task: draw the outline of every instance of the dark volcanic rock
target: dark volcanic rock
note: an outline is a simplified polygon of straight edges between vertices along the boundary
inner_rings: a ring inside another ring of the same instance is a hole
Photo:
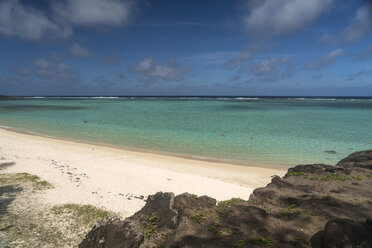
[[[372,149],[369,150],[357,152],[352,153],[352,154],[338,162],[337,166],[348,167],[359,167],[372,169]]]
[[[286,175],[282,178],[275,175],[266,187],[255,189],[249,200],[233,199],[216,204],[216,200],[206,196],[198,197],[187,193],[175,196],[171,193],[158,193],[149,197],[144,208],[125,220],[110,218],[100,222],[89,232],[79,247],[83,248],[94,247],[226,247],[343,247],[371,247],[371,221],[366,221],[372,218],[372,150],[352,154],[339,162],[336,166],[322,164],[300,165],[289,169]]]
[[[359,222],[346,219],[337,219],[328,221],[323,231],[321,231],[312,238],[311,242],[314,247],[330,248],[349,247],[368,248],[372,247],[372,221],[368,220],[365,222]]]

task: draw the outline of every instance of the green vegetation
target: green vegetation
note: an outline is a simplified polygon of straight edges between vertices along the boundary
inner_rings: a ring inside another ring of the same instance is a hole
[[[218,214],[231,214],[231,210],[228,209],[235,205],[236,205],[243,201],[242,199],[238,198],[232,198],[232,199],[224,201],[222,201],[218,204],[217,205],[217,210],[216,210]]]
[[[200,223],[206,220],[206,217],[202,214],[204,213],[198,212],[200,213],[196,213],[196,214],[192,219],[198,223],[198,224],[202,224]]]
[[[26,173],[0,173],[0,187],[3,193],[0,204],[6,204],[4,209],[7,209],[0,214],[0,227],[4,237],[4,247],[18,247],[22,248],[30,247],[30,243],[34,247],[76,247],[85,235],[98,220],[113,215],[111,212],[88,205],[68,204],[51,207],[50,205],[42,203],[35,192],[52,188],[54,187],[46,181],[42,180],[37,176]]]
[[[69,204],[65,204],[61,205],[58,205],[51,208],[52,212],[57,215],[64,215],[62,214],[71,215],[80,223],[87,225],[92,225],[98,221],[98,220],[106,218],[114,215],[112,212],[89,205]]]
[[[372,174],[367,174],[366,176],[371,178],[372,176]]]
[[[191,194],[187,194],[186,197],[190,199],[197,199],[198,197],[198,196]]]
[[[332,178],[331,177],[330,175],[325,175],[327,176],[324,176],[320,179],[323,181],[328,181]]]
[[[216,235],[221,236],[222,236],[222,231],[220,229],[221,225],[219,223],[215,223],[211,225],[209,229],[209,231],[210,231]]]
[[[3,173],[5,174],[0,174],[0,185],[13,185],[28,184],[30,185],[35,189],[37,190],[50,189],[54,187],[48,182],[44,180],[41,180],[38,176],[29,174],[27,173]]]
[[[319,177],[318,176],[314,176],[309,178],[311,180],[319,180]]]
[[[291,170],[289,170],[288,175],[293,176],[305,175],[305,172],[295,172]]]
[[[294,240],[289,241],[295,244],[301,243],[305,241],[305,238],[301,236],[296,237]]]
[[[296,204],[291,204],[289,207],[284,210],[278,213],[283,216],[289,216],[298,215],[302,213],[304,211],[302,211],[298,209],[294,211],[293,210],[298,207],[297,206]]]
[[[273,244],[273,240],[271,239],[266,239],[262,237],[257,237],[253,238],[245,240],[239,240],[236,245],[237,245],[238,248],[251,247],[253,245],[259,245],[272,246]]]
[[[157,213],[155,212],[154,211],[149,219],[150,223],[150,225],[149,229],[145,230],[144,236],[146,237],[144,238],[149,238],[156,229],[156,222],[158,219]]]
[[[364,179],[360,176],[353,176],[353,179],[359,181],[363,180]]]
[[[344,176],[342,176],[337,173],[333,173],[332,175],[336,181],[337,180],[344,181],[350,179]]]
[[[311,211],[307,211],[307,213],[308,213],[312,216],[316,216],[319,215],[315,212]]]
[[[321,178],[322,181],[329,181],[333,179],[334,180],[345,181],[351,179],[345,176],[342,176],[337,173],[333,173],[331,174],[326,175]]]

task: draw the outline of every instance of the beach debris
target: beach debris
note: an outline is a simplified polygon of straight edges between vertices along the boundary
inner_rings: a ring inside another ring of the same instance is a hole
[[[167,178],[168,182],[169,181],[173,180],[171,178]]]
[[[222,132],[221,136],[225,136]]]
[[[142,195],[138,196],[134,196],[134,198],[142,200],[144,200],[144,196]]]
[[[249,138],[252,140],[255,138],[252,136]]]
[[[87,120],[83,120],[83,123],[87,123]]]

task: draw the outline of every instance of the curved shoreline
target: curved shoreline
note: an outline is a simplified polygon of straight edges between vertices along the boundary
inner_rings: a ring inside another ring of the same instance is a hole
[[[118,213],[123,217],[131,215],[142,207],[145,203],[143,197],[159,191],[172,191],[178,193],[188,192],[198,195],[210,195],[219,200],[225,200],[236,196],[246,200],[255,188],[264,186],[270,182],[272,175],[284,175],[286,171],[284,168],[268,168],[221,163],[217,163],[149,153],[138,152],[64,140],[21,133],[0,129],[0,164],[9,163],[13,164],[2,171],[9,173],[25,172],[36,175],[52,184],[54,188],[43,195],[45,202],[52,205],[69,203],[88,204],[105,208]]]
[[[230,164],[242,166],[259,167],[271,169],[284,169],[299,163],[283,163],[274,161],[272,162],[245,161],[224,159],[220,159],[195,155],[187,154],[180,154],[176,153],[151,150],[143,149],[129,146],[121,145],[117,145],[108,143],[104,143],[68,138],[49,135],[39,133],[35,132],[12,127],[8,126],[0,125],[0,129],[6,130],[12,132],[29,135],[48,138],[56,140],[70,141],[75,143],[91,145],[110,148],[132,152],[144,153],[153,154],[172,157],[182,158],[184,159],[202,161],[214,163]]]

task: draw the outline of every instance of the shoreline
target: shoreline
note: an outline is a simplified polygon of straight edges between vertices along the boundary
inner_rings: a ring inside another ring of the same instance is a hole
[[[42,194],[42,201],[52,206],[60,204],[74,203],[79,204],[88,204],[106,209],[117,213],[122,217],[130,216],[144,206],[146,197],[159,191],[181,193],[188,192],[199,196],[206,195],[214,197],[218,200],[226,200],[236,196],[246,200],[255,188],[264,186],[270,182],[272,175],[284,175],[286,170],[282,168],[273,169],[221,163],[216,163],[155,154],[137,152],[63,140],[21,133],[0,129],[0,164],[12,164],[1,171],[4,173],[15,173],[24,172],[39,176],[43,180],[50,182],[55,187]]]
[[[169,157],[173,157],[185,159],[190,160],[194,160],[206,162],[215,163],[229,164],[241,166],[256,167],[272,169],[285,169],[291,166],[296,165],[300,163],[269,162],[247,161],[236,160],[220,159],[200,156],[188,154],[183,154],[161,151],[149,150],[133,147],[123,145],[119,145],[89,141],[82,140],[55,136],[43,134],[35,132],[12,127],[8,126],[0,125],[0,130],[4,130],[21,134],[29,135],[57,140],[59,140],[82,144],[104,147],[125,151],[158,155]]]

